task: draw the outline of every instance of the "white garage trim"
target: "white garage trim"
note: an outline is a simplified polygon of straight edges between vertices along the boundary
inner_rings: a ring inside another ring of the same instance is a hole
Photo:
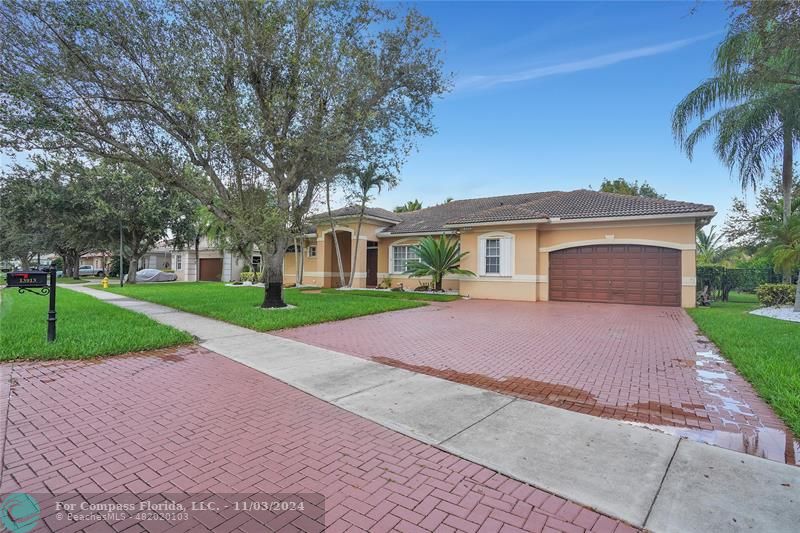
[[[597,245],[637,245],[650,246],[683,250],[690,250],[694,251],[696,247],[695,243],[687,244],[678,243],[666,241],[660,241],[645,239],[611,238],[606,238],[602,239],[595,239],[580,241],[575,241],[539,248],[539,252],[550,252],[564,249]]]

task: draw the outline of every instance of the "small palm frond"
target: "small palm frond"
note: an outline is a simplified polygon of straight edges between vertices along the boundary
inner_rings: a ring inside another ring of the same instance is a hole
[[[409,262],[405,273],[414,277],[431,276],[438,289],[445,274],[452,274],[474,276],[473,272],[460,268],[461,261],[469,252],[460,252],[460,246],[457,240],[442,235],[437,238],[427,237],[421,240],[414,248],[419,259]]]

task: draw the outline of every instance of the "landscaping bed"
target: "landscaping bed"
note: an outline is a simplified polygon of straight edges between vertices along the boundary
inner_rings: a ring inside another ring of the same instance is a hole
[[[57,340],[51,344],[46,342],[48,298],[29,293],[20,293],[15,289],[7,288],[0,291],[0,361],[19,359],[78,359],[117,354],[168,347],[193,342],[192,336],[169,326],[160,324],[141,314],[132,312],[106,303],[87,295],[64,289],[57,292]]]
[[[800,435],[800,324],[749,314],[759,306],[754,295],[731,293],[729,302],[714,302],[711,307],[687,310],[702,332],[719,347],[722,352],[753,386],[761,397],[767,401],[792,430],[796,436]]]
[[[447,302],[460,299],[459,294],[440,293],[405,291],[394,291],[386,289],[323,289],[322,292],[327,294],[336,293],[338,294],[345,293],[353,295],[385,298],[405,300],[432,301]]]
[[[259,331],[268,331],[302,326],[385,312],[424,306],[425,302],[394,298],[379,298],[356,294],[352,291],[339,291],[312,293],[296,289],[285,289],[284,296],[286,303],[296,307],[290,309],[266,310],[259,307],[264,297],[264,289],[260,287],[226,287],[224,283],[206,282],[191,282],[189,283],[128,285],[123,288],[115,287],[108,289],[113,292],[224,321]]]

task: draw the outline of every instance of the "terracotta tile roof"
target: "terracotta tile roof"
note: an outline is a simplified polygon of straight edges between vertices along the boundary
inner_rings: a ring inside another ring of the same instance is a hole
[[[554,191],[462,200],[458,200],[408,213],[395,213],[403,220],[386,230],[394,234],[444,231],[450,227],[476,223],[547,219],[570,219],[666,215],[677,215],[683,213],[714,213],[714,207],[710,205],[623,195],[581,189],[567,192]]]
[[[399,214],[385,209],[374,207],[367,207],[365,210],[365,215],[398,222],[402,220]],[[331,211],[331,215],[334,217],[358,216],[360,212],[360,206],[356,205],[351,205],[340,208]],[[328,213],[324,211],[313,216],[312,219],[328,218]]]

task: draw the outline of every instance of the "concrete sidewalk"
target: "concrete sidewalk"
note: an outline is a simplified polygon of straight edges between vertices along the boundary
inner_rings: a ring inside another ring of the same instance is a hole
[[[580,414],[391,367],[157,305],[86,287],[67,287],[147,315],[157,321],[182,329],[199,338],[202,346],[365,418],[540,488],[653,531],[795,531],[800,519],[800,468],[678,438],[620,422]]]

